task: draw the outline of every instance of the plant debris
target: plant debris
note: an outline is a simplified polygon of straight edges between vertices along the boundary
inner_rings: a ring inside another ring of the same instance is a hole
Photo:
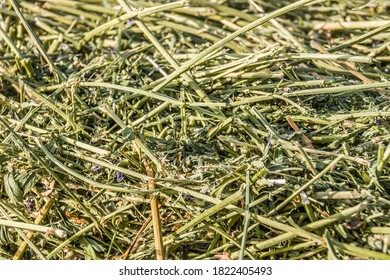
[[[0,1],[0,259],[138,259],[390,259],[390,196],[390,2],[357,0],[341,1],[286,0],[280,1],[247,0],[243,1],[138,1],[114,0],[58,1],[50,0],[22,1]]]

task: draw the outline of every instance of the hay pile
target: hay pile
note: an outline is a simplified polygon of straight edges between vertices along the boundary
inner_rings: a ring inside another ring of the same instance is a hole
[[[363,259],[389,259],[390,124],[390,3],[386,1],[347,0],[343,1],[264,1],[258,0],[169,2],[40,0],[35,2],[10,0],[1,2],[0,14],[0,259]]]

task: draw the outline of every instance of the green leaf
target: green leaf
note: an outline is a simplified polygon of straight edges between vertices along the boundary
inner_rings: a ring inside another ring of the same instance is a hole
[[[6,162],[10,161],[9,160],[9,157],[3,154],[0,154],[0,164]]]
[[[12,174],[5,174],[4,177],[4,184],[6,193],[10,199],[12,203],[16,203],[15,204],[18,202],[21,203],[23,199],[23,192],[21,188],[19,187]]]
[[[0,245],[10,245],[15,243],[15,240],[8,230],[6,226],[2,226],[1,224],[0,229]]]
[[[24,195],[28,193],[36,184],[39,179],[35,171],[31,171],[31,172],[19,174],[15,179],[16,183],[17,182],[24,194]]]
[[[123,130],[123,135],[125,139],[130,140],[132,141],[136,139],[136,136],[133,130],[127,127]]]
[[[86,238],[96,252],[102,253],[106,251],[105,248],[98,243],[94,240],[90,238]]]
[[[97,260],[95,252],[90,242],[84,237],[83,237],[79,239],[79,241],[85,253],[85,259],[88,260]]]

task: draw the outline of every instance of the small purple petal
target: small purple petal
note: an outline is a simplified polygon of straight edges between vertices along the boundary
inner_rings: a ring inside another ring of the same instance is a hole
[[[381,126],[382,124],[382,122],[378,119],[375,120],[376,125]]]
[[[134,21],[131,17],[130,20],[129,18],[126,22],[126,27],[127,27],[131,26]]]
[[[196,198],[188,194],[184,194],[184,198],[187,200],[192,201],[194,201]]]
[[[120,182],[124,180],[124,175],[120,172],[116,172],[115,174],[115,178],[117,182]]]
[[[100,166],[98,165],[95,166],[91,169],[95,172],[99,170],[100,168]]]
[[[33,209],[33,202],[30,200],[28,199],[24,201],[25,204],[27,209],[29,210],[27,211],[32,211]]]

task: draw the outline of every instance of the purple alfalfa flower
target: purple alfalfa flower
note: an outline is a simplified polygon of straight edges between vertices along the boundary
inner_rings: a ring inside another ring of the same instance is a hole
[[[191,195],[187,194],[184,194],[184,196],[185,200],[194,201],[196,198]]]
[[[124,180],[124,175],[120,172],[117,171],[115,174],[115,178],[117,182],[120,182]]]
[[[32,211],[33,209],[33,202],[29,199],[25,200],[24,202],[28,211]]]
[[[381,120],[380,119],[376,119],[375,122],[376,125],[381,126],[382,124]]]
[[[47,186],[44,182],[42,185],[42,186],[44,190],[47,190]]]
[[[31,205],[32,203],[33,202],[29,199],[28,199],[23,202],[27,205]]]
[[[99,165],[95,165],[92,169],[93,172],[95,172],[99,170],[100,168],[100,166]]]

